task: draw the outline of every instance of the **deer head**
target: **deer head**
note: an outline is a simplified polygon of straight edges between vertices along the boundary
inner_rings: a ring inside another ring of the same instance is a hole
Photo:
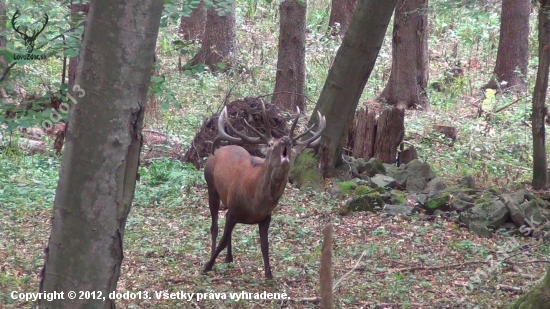
[[[17,27],[15,23],[15,20],[21,16],[20,10],[16,10],[16,11],[12,17],[11,22],[11,24],[14,30],[22,36],[25,42],[25,45],[29,54],[34,50],[35,45],[35,41],[37,37],[45,28],[47,24],[49,19],[48,15],[44,12],[44,18],[45,20],[40,30],[31,30],[31,34],[27,34],[27,30],[26,28],[24,32],[20,30],[21,26]]]

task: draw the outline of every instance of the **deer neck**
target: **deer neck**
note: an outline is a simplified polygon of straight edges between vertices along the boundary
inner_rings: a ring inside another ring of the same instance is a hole
[[[263,204],[270,204],[274,208],[283,193],[288,180],[289,164],[287,161],[280,164],[265,160],[262,169],[262,177],[258,187],[256,199],[262,199],[262,201],[257,201]]]

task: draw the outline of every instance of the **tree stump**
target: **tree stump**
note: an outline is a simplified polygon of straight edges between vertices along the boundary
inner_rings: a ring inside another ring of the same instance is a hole
[[[377,123],[376,136],[374,144],[374,151],[373,156],[380,160],[381,162],[390,164],[396,162],[397,151],[398,147],[402,141],[404,136],[404,109],[393,107],[391,108],[385,109],[379,117]]]
[[[356,114],[353,125],[354,131],[352,134],[353,146],[351,155],[354,157],[359,158],[359,157],[368,158],[372,157],[374,152],[374,146],[376,130],[376,116],[374,111],[368,112],[368,108],[366,109],[361,108]]]

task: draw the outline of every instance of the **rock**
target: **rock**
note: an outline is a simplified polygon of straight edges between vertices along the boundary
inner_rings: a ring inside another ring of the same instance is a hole
[[[469,223],[469,227],[470,231],[476,235],[481,237],[488,238],[492,236],[492,231],[488,229],[485,225],[477,221],[476,221]]]
[[[386,172],[384,173],[388,176],[395,178],[394,176],[397,171],[399,170],[397,166],[393,164],[382,163],[382,164],[384,167]]]
[[[519,227],[526,223],[524,222],[525,216],[524,212],[520,209],[520,202],[517,201],[523,201],[523,198],[519,199],[517,195],[505,194],[503,194],[502,197],[504,201],[504,203],[508,209],[509,211],[510,217],[513,223],[518,227]]]
[[[411,174],[407,179],[405,187],[406,191],[410,192],[415,193],[423,191],[426,186],[426,182],[425,178],[422,177],[414,174]]]
[[[472,222],[476,222],[486,227],[495,229],[499,227],[508,221],[509,211],[505,204],[497,198],[493,198],[492,200],[483,199],[476,201],[475,206],[468,210],[460,213],[459,220],[469,226]]]
[[[437,210],[445,211],[449,210],[449,203],[451,199],[451,195],[447,192],[439,192],[427,197],[426,201],[422,204],[426,207],[424,207],[428,212],[432,213],[436,211]]]
[[[465,176],[459,181],[459,185],[467,188],[474,189],[475,189],[475,179],[471,176]]]
[[[416,159],[405,165],[404,164],[404,169],[411,175],[415,174],[416,175],[424,178],[428,181],[436,177],[435,173],[432,171],[429,165],[420,161],[420,160]]]
[[[469,195],[465,193],[461,192],[460,192],[455,195],[453,195],[453,198],[450,205],[452,209],[458,212],[459,213],[466,210],[471,208],[475,205],[474,203],[474,199]]]
[[[395,179],[397,184],[400,188],[405,189],[406,187],[407,180],[409,176],[409,174],[406,170],[400,169],[394,173],[392,177]]]
[[[371,194],[362,196],[354,197],[343,206],[339,211],[339,215],[346,215],[351,212],[362,211],[373,211],[377,208],[383,208],[384,202],[377,192]]]
[[[377,174],[385,174],[386,172],[385,166],[377,159],[373,157],[363,165],[361,170],[360,173],[364,173],[370,177],[372,177],[376,175]]]
[[[437,192],[443,190],[447,188],[447,185],[443,179],[439,177],[435,177],[427,183],[426,187],[426,191],[429,192]]]
[[[359,185],[355,190],[355,195],[365,195],[371,192],[372,192],[372,190],[371,188],[364,185]]]
[[[388,192],[391,196],[388,202],[388,203],[396,205],[403,205],[407,203],[406,195],[405,192],[398,190],[390,190],[392,191]]]
[[[396,205],[386,204],[383,210],[387,213],[394,216],[399,214],[402,215],[408,215],[412,214],[415,208],[415,207],[407,205]]]
[[[335,197],[339,195],[342,191],[341,187],[337,184],[335,184],[328,190],[328,194],[329,193],[331,197]]]
[[[371,178],[371,186],[375,188],[381,187],[390,188],[394,188],[397,184],[395,180],[391,177],[380,174],[376,174],[375,176]]]

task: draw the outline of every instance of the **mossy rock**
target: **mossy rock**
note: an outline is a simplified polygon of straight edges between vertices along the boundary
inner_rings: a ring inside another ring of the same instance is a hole
[[[441,192],[428,197],[424,203],[426,210],[433,212],[436,210],[447,211],[450,209],[450,205],[451,197],[450,193],[446,192]]]
[[[303,152],[297,156],[291,159],[291,165],[289,173],[289,179],[291,183],[299,189],[303,189],[307,187],[311,187],[315,189],[324,189],[324,179],[321,173],[317,168],[317,160],[314,155],[313,151],[308,149]]]
[[[364,211],[375,211],[377,208],[381,210],[384,205],[384,201],[378,192],[373,192],[370,194],[356,197],[352,199],[340,208],[339,213],[341,215],[346,215],[351,212]]]
[[[361,185],[356,188],[354,193],[359,196],[368,194],[368,193],[372,192],[372,188],[369,187],[364,185]]]
[[[406,194],[406,193],[400,190],[395,190],[395,189],[390,191],[391,197],[389,201],[390,204],[397,205],[403,205],[407,203]]]

